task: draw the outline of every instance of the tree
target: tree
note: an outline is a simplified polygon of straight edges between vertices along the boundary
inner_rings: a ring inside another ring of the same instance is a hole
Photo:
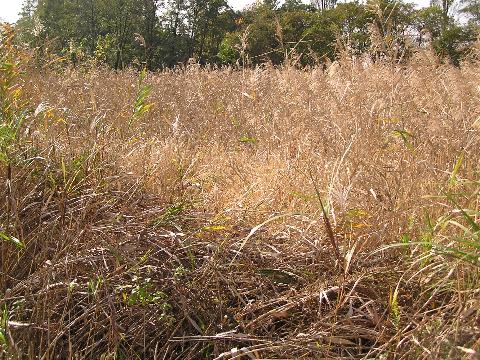
[[[192,45],[190,51],[190,56],[195,56],[199,62],[203,63],[205,58],[212,59],[212,55],[216,54],[219,46],[222,39],[217,36],[218,32],[222,33],[225,23],[228,23],[228,16],[222,17],[221,15],[226,13],[229,9],[226,0],[194,0],[191,6],[192,12],[191,27],[191,41]]]
[[[382,58],[386,58],[395,61],[403,59],[410,54],[410,45],[408,40],[411,33],[411,28],[414,21],[415,10],[413,5],[393,0],[369,0],[367,4],[367,9],[373,17],[370,29],[371,47],[370,51],[375,59]]]
[[[248,26],[247,51],[249,59],[255,64],[271,61],[274,64],[280,64],[283,60],[284,56],[282,47],[283,43],[281,29],[275,9],[270,4],[259,4],[244,12],[244,16],[245,20],[244,29]]]
[[[455,0],[431,0],[430,2],[430,6],[436,6],[440,8],[445,17],[447,17],[450,15],[449,12],[450,11],[453,4],[454,4]]]
[[[468,27],[462,27],[452,22],[441,34],[439,37],[433,40],[432,44],[435,51],[440,57],[449,59],[451,63],[458,66],[461,60],[466,54],[476,38],[476,34]]]
[[[460,10],[460,12],[468,17],[470,25],[474,27],[478,32],[480,29],[480,0],[464,0],[462,3],[463,6]]]
[[[356,2],[337,4],[337,0],[312,0],[310,6],[301,0],[285,0],[281,6],[279,0],[260,0],[254,5],[240,12],[233,11],[228,5],[227,0],[37,0],[24,0],[22,15],[17,26],[22,32],[23,41],[39,48],[48,43],[48,50],[64,55],[69,55],[74,65],[88,58],[103,62],[115,69],[121,69],[127,66],[146,67],[151,70],[174,66],[193,58],[202,64],[211,63],[235,63],[240,57],[244,63],[259,64],[267,61],[277,65],[293,59],[296,64],[316,64],[328,58],[333,60],[337,56],[339,44],[351,54],[357,56],[367,52],[373,52],[376,58],[388,56],[399,61],[410,48],[407,38],[416,36],[420,45],[424,42],[424,34],[428,32],[432,38],[432,44],[439,55],[449,57],[457,64],[470,44],[474,28],[478,29],[480,20],[479,0],[464,0],[462,11],[470,17],[470,26],[460,26],[448,15],[453,0],[431,0],[437,2],[435,6],[417,11],[411,5],[395,0],[368,0],[366,5]]]
[[[143,46],[144,54],[144,64],[149,69],[154,69],[154,50],[159,41],[158,31],[159,23],[157,16],[157,12],[160,7],[160,0],[142,0],[140,14],[139,18],[141,21],[138,25],[137,45]],[[142,36],[139,39],[138,35]]]
[[[36,46],[36,39],[39,34],[41,29],[41,25],[35,13],[37,5],[37,0],[25,0],[22,5],[19,19],[17,22],[16,26],[19,31],[20,40],[34,47]]]
[[[419,45],[423,45],[426,36],[428,36],[432,47],[436,54],[442,58],[448,58],[453,64],[458,65],[468,49],[475,39],[475,34],[472,27],[463,27],[458,25],[452,17],[446,16],[443,10],[437,6],[431,6],[417,11],[415,18],[415,27],[419,35],[418,41]]]
[[[321,11],[334,8],[337,3],[337,0],[311,0],[312,5],[317,9]]]
[[[331,9],[329,15],[333,22],[334,31],[340,39],[348,48],[352,55],[358,56],[367,51],[371,43],[369,28],[370,24],[374,21],[374,15],[368,11],[366,7],[357,2],[350,2],[339,4],[333,9]]]

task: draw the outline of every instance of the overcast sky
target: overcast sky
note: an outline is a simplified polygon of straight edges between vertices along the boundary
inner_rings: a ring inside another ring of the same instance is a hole
[[[23,0],[0,0],[0,19],[10,22],[15,22],[18,18],[18,14],[21,8],[21,4],[23,3]],[[240,9],[250,4],[255,2],[255,0],[229,0],[229,4],[235,9]],[[428,6],[430,0],[407,0],[407,2],[414,1],[420,6]],[[342,2],[346,0],[338,0]],[[305,0],[303,1],[309,1]]]

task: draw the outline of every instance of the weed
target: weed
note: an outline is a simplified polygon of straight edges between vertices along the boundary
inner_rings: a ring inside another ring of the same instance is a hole
[[[150,110],[153,105],[152,103],[147,103],[146,101],[150,94],[152,90],[152,86],[144,84],[144,82],[146,75],[146,70],[143,70],[139,76],[138,84],[138,88],[135,102],[131,118],[130,117],[129,125],[130,125],[141,117]]]

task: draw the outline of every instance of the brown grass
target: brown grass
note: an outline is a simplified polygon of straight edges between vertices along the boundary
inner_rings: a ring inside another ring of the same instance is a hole
[[[154,105],[140,117],[131,116],[139,85],[139,74],[130,70],[120,73],[104,70],[55,72],[31,70],[20,85],[32,108],[43,105],[29,115],[11,166],[12,177],[2,188],[0,226],[25,244],[25,250],[17,250],[10,242],[1,242],[0,306],[4,309],[5,343],[3,353],[22,358],[184,359],[189,358],[241,359],[255,358],[454,358],[479,356],[479,268],[415,243],[425,238],[427,212],[432,220],[452,211],[451,203],[438,196],[451,180],[452,191],[465,194],[457,201],[478,212],[480,85],[479,64],[466,64],[460,69],[437,63],[421,52],[408,66],[398,67],[380,63],[365,67],[351,62],[333,63],[327,71],[265,68],[239,71],[201,69],[193,65],[181,70],[146,75],[145,83],[153,86],[147,102]],[[328,239],[319,200],[325,204],[334,239]],[[385,248],[403,238],[412,240],[411,246]],[[451,174],[461,154],[465,157],[457,174]],[[331,240],[338,244],[342,259],[337,260]],[[1,165],[1,177],[6,180],[8,167]]]

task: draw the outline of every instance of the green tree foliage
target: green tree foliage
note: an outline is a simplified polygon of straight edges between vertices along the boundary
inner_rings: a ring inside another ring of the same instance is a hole
[[[419,35],[418,42],[420,46],[424,45],[429,42],[436,53],[440,56],[449,60],[453,63],[458,65],[463,56],[467,53],[470,45],[475,41],[476,35],[475,29],[471,26],[467,26],[463,27],[457,24],[454,19],[446,15],[443,9],[435,5],[417,11],[415,15],[414,23]]]
[[[335,59],[340,48],[357,57],[367,53],[375,59],[387,57],[400,62],[415,49],[411,46],[424,47],[430,44],[439,55],[458,63],[474,39],[480,19],[478,0],[464,0],[461,11],[470,17],[470,26],[461,26],[450,16],[452,0],[435,0],[432,7],[417,10],[410,4],[392,0],[369,0],[366,4],[355,2],[337,4],[336,0],[319,0],[306,4],[300,0],[263,0],[239,12],[233,11],[225,0],[25,0],[22,15],[17,25],[22,33],[22,40],[36,47],[44,46],[66,57],[75,66],[87,59],[119,69],[130,66],[152,69],[175,66],[193,59],[202,64],[260,64],[266,62],[278,65],[286,61],[300,65],[312,65]]]
[[[480,27],[480,0],[463,0],[462,2],[461,13],[465,15],[469,18],[469,22],[471,26],[472,26],[477,29],[477,32]]]

